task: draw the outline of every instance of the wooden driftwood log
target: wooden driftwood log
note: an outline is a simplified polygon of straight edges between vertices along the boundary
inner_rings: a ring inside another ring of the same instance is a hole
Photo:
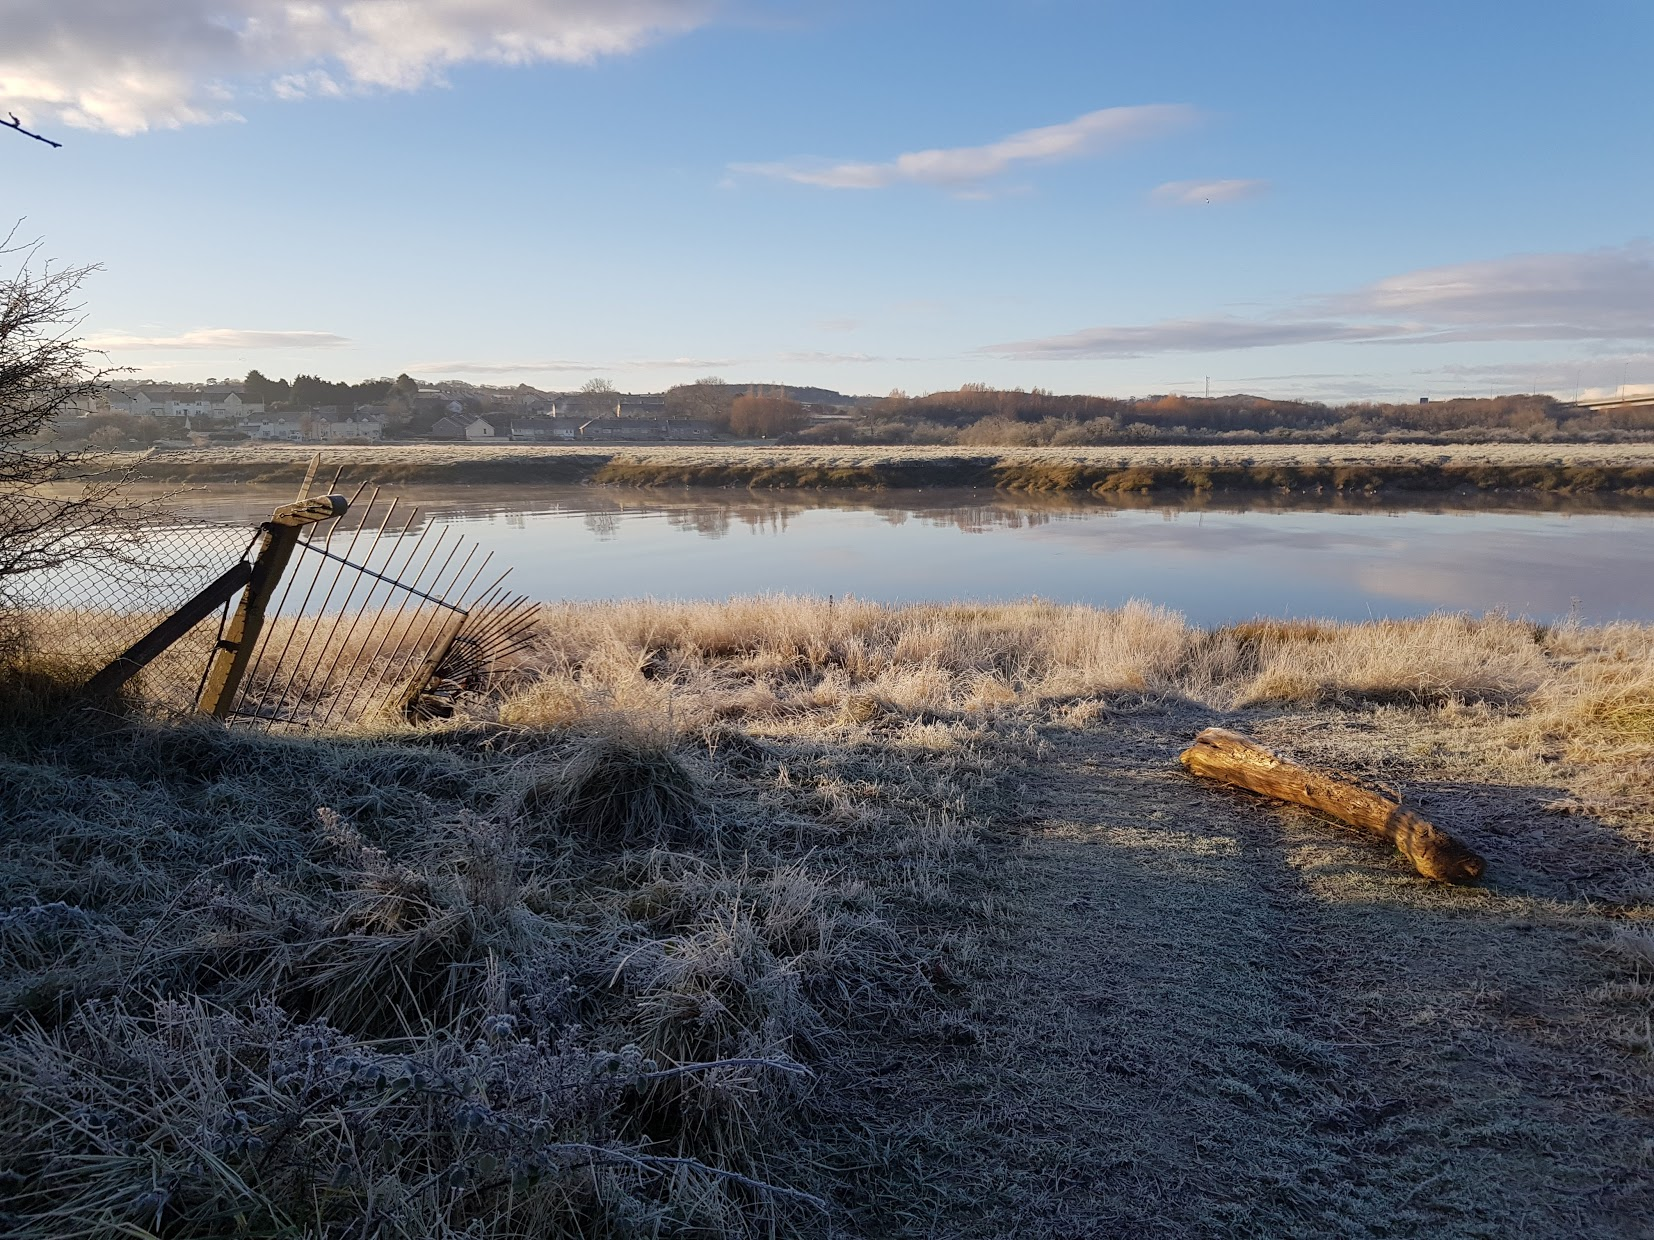
[[[1193,774],[1222,781],[1262,795],[1314,809],[1345,824],[1391,841],[1422,875],[1442,882],[1467,883],[1481,878],[1486,866],[1484,859],[1458,839],[1404,808],[1393,798],[1349,781],[1303,768],[1285,760],[1244,735],[1221,728],[1209,728],[1198,734],[1193,745],[1180,755],[1180,761]]]

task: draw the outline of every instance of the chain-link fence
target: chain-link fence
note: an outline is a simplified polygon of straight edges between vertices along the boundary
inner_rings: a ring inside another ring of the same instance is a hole
[[[244,557],[257,533],[245,526],[151,515],[121,520],[118,530],[94,513],[47,538],[36,536],[20,571],[0,579],[0,600],[20,654],[66,678],[88,677],[122,653],[179,605]],[[202,621],[151,663],[133,682],[138,694],[166,710],[189,710],[217,632],[217,616]],[[50,529],[64,502],[35,496],[9,496],[0,501],[0,530]]]

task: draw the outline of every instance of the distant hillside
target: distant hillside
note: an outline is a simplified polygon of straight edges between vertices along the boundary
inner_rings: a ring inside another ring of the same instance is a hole
[[[786,398],[808,404],[833,405],[851,408],[874,404],[881,397],[849,396],[832,390],[816,387],[803,387],[787,385],[781,385],[780,390]]]

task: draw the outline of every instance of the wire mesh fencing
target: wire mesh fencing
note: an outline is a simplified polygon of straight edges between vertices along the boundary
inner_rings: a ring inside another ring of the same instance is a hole
[[[27,656],[67,677],[94,672],[128,648],[171,611],[243,558],[256,534],[245,526],[156,515],[120,518],[118,530],[93,512],[80,521],[56,526],[65,502],[31,495],[0,498],[0,531],[52,531],[25,535],[26,551],[17,559],[23,570],[6,575],[0,593],[11,637]],[[133,687],[151,706],[168,711],[191,710],[202,670],[216,640],[216,624],[210,619],[197,624],[140,673]]]

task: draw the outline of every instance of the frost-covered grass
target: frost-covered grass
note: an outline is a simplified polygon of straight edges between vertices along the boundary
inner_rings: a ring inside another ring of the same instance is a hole
[[[1023,1128],[1000,1126],[992,1155],[887,1104],[888,1092],[968,1108],[936,1082],[962,1078],[985,1114],[1015,1114],[1021,1102],[963,1060],[989,1025],[1016,1045],[1082,1044],[1084,1031],[1004,1008],[991,989],[997,928],[1023,916],[1006,901],[1046,899],[1028,878],[1008,884],[1007,857],[1035,799],[1045,738],[1098,755],[1097,775],[1072,776],[1094,805],[1063,807],[1079,851],[1193,840],[1219,856],[1235,801],[1176,775],[1175,748],[1208,722],[1283,732],[1312,757],[1326,734],[1392,777],[1452,744],[1457,775],[1569,790],[1553,835],[1582,874],[1606,873],[1654,842],[1654,627],[1541,626],[1497,616],[1342,624],[1262,621],[1209,632],[1143,603],[1112,611],[1039,603],[903,606],[764,596],[714,604],[639,601],[545,607],[534,648],[459,720],[433,728],[362,724],[321,736],[256,736],[147,719],[139,703],[77,704],[65,665],[12,651],[0,736],[0,1230],[22,1236],[437,1236],[923,1234],[926,1217],[970,1218],[974,1192],[1007,1210],[1057,1191],[1030,1180],[962,1178],[961,1166],[1012,1166],[1082,1099],[1050,1090]],[[1613,1002],[1649,1011],[1647,911],[1624,893]],[[1346,903],[1356,926],[1403,880],[1360,878],[1337,856],[1306,871],[1329,917]],[[1077,873],[1074,913],[1050,918],[1080,940],[1092,905],[1139,916]],[[1426,895],[1433,934],[1478,906],[1475,892]],[[1225,916],[1277,916],[1280,899],[1224,888]],[[1337,1208],[1381,1213],[1371,1194],[1331,1177]],[[1458,1137],[1418,1119],[1408,1141],[1449,1149]],[[1561,917],[1562,904],[1522,895],[1522,918]],[[1077,957],[1051,970],[1086,987],[1095,961]],[[1551,826],[1536,817],[1520,828],[1535,857]],[[1087,1159],[1114,1165],[1105,1133]]]

